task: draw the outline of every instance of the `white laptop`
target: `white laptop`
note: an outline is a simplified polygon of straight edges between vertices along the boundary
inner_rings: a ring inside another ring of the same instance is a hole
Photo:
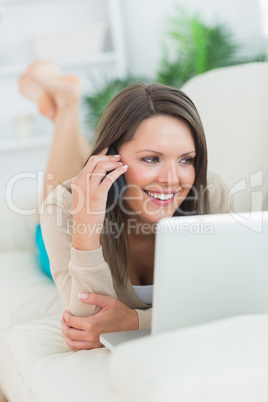
[[[148,330],[118,332],[100,335],[100,342],[112,351],[121,343],[138,337],[197,325],[237,315],[254,314],[268,314],[268,211],[236,214],[223,214],[167,218],[160,220],[156,235],[153,301],[152,331]]]

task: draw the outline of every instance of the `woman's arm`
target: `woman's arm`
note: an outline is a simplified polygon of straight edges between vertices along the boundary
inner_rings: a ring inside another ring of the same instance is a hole
[[[210,214],[223,213],[229,213],[230,211],[234,211],[234,207],[233,198],[229,196],[229,191],[226,185],[221,177],[217,174],[208,171],[207,180],[207,187],[206,191],[208,191],[209,211]]]
[[[135,309],[136,313],[137,312],[139,320],[139,329],[151,329],[152,319],[152,308],[147,308],[149,309]]]
[[[62,316],[62,334],[67,345],[74,351],[103,347],[99,340],[100,336],[102,333],[142,329],[151,329],[152,308],[146,309],[145,310],[139,309],[132,310],[118,300],[107,296],[102,296],[94,294],[84,294],[80,295],[81,301],[86,304],[95,304],[101,306],[102,310],[93,317],[74,317],[65,310]]]
[[[72,227],[73,221],[71,211],[71,193],[63,186],[59,186],[56,190],[49,195],[42,207],[40,218],[42,231],[46,248],[49,256],[51,272],[59,293],[64,309],[70,311],[71,314],[79,316],[88,316],[93,315],[100,311],[100,307],[84,304],[79,299],[79,293],[90,292],[111,296],[117,298],[113,285],[111,273],[109,268],[103,257],[101,248],[91,251],[85,251],[75,250],[72,246]]]
[[[90,342],[86,348],[99,347],[99,333],[135,329],[139,329],[139,313],[118,301],[114,288],[110,270],[103,257],[100,245],[100,235],[105,213],[107,194],[112,182],[124,171],[118,161],[112,160],[104,154],[92,157],[79,176],[72,181],[72,193],[63,186],[58,187],[46,200],[41,211],[41,225],[50,261],[52,275],[58,288],[64,306],[72,315],[77,316],[74,323],[68,327],[68,323],[63,323],[63,332],[66,336],[66,344],[69,335],[71,340],[79,342],[83,333],[83,340],[80,345],[83,350],[86,342]],[[96,304],[88,303],[83,303],[79,298],[79,294],[93,292],[95,297],[102,297],[109,296],[109,305],[105,305],[101,302]],[[113,178],[101,180],[111,168],[116,169],[112,173]],[[69,314],[68,319],[73,321],[73,317]],[[142,319],[144,314],[140,313]],[[69,333],[64,333],[64,329]],[[93,337],[95,342],[93,347]]]
[[[99,340],[100,334],[110,332],[134,330],[139,329],[139,319],[136,311],[127,307],[127,306],[118,300],[112,297],[93,294],[84,294],[80,296],[84,304],[89,305],[97,305],[101,307],[101,311],[95,315],[90,317],[75,317],[65,311],[62,316],[62,334],[66,343],[72,350],[76,351],[84,349],[90,349],[102,347],[102,345]]]
[[[126,169],[120,161],[120,156],[106,155],[107,150],[104,149],[100,154],[90,157],[86,165],[77,176],[69,182],[70,191],[63,186],[57,187],[55,191],[50,194],[42,206],[40,219],[43,236],[50,262],[52,275],[58,288],[64,307],[74,315],[85,316],[96,314],[101,308],[97,306],[84,306],[78,298],[78,293],[91,292],[116,297],[110,270],[103,257],[100,245],[100,236],[105,215],[107,195],[112,184]],[[105,174],[111,171],[105,178]]]

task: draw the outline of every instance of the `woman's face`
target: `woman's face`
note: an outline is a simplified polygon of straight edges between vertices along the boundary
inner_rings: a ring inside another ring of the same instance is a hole
[[[193,185],[195,178],[194,158],[196,154],[194,141],[190,130],[187,124],[183,121],[170,116],[160,115],[145,120],[139,125],[132,140],[121,147],[120,152],[122,162],[128,165],[128,169],[124,176],[127,184],[127,189],[123,196],[125,212],[129,218],[138,218],[141,222],[156,223],[162,218],[172,216],[176,210],[184,200]]]

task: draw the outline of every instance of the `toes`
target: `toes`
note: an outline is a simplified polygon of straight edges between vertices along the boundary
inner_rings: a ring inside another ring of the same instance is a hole
[[[54,62],[47,60],[37,60],[27,67],[26,73],[21,76],[19,80],[19,90],[23,95],[37,103],[40,113],[51,119],[55,116],[56,110],[60,107],[75,102],[79,101],[81,94],[81,82],[79,78],[75,76],[62,74],[62,73],[58,67]]]
[[[51,119],[53,119],[54,116],[56,111],[56,106],[51,97],[46,93],[40,98],[40,99],[38,103],[38,108],[40,113],[45,116]]]
[[[48,60],[37,60],[28,66],[26,71],[30,74],[36,76],[45,77],[61,75],[61,71],[57,65],[52,61]]]
[[[23,74],[19,79],[19,90],[21,94],[37,103],[43,93],[43,89],[33,80],[25,74]]]

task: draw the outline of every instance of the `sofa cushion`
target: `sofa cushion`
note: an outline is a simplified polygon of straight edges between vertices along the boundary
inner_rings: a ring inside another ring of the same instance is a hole
[[[120,397],[120,401],[137,402],[160,402],[164,401],[173,402],[177,401],[184,402],[267,402],[268,388],[268,316],[262,315],[258,316],[246,316],[236,317],[198,326],[147,337],[123,344],[113,353],[110,364],[110,382]]]
[[[0,384],[2,383],[3,390],[9,400],[19,402],[29,402],[33,401],[44,402],[57,402],[61,401],[70,402],[77,401],[116,402],[118,400],[109,386],[108,377],[108,363],[111,353],[105,348],[88,351],[74,352],[64,345],[60,330],[60,317],[50,317],[19,325],[7,331],[4,337],[0,337]]]
[[[37,218],[35,202],[32,197],[26,197],[10,201],[9,204],[5,201],[1,201],[0,206],[0,251],[16,250],[20,249],[35,250],[35,230]]]
[[[195,77],[185,84],[182,89],[191,97],[198,109],[205,128],[208,146],[209,164],[209,169],[219,174],[224,180],[229,188],[234,190],[235,211],[244,211],[268,209],[268,161],[267,157],[268,141],[268,121],[267,117],[268,103],[268,63],[252,63],[213,70]]]
[[[7,329],[15,325],[42,317],[54,315],[59,315],[62,311],[62,306],[54,282],[44,274],[39,265],[36,253],[31,251],[11,251],[0,253],[0,304],[1,308],[0,331]]]

